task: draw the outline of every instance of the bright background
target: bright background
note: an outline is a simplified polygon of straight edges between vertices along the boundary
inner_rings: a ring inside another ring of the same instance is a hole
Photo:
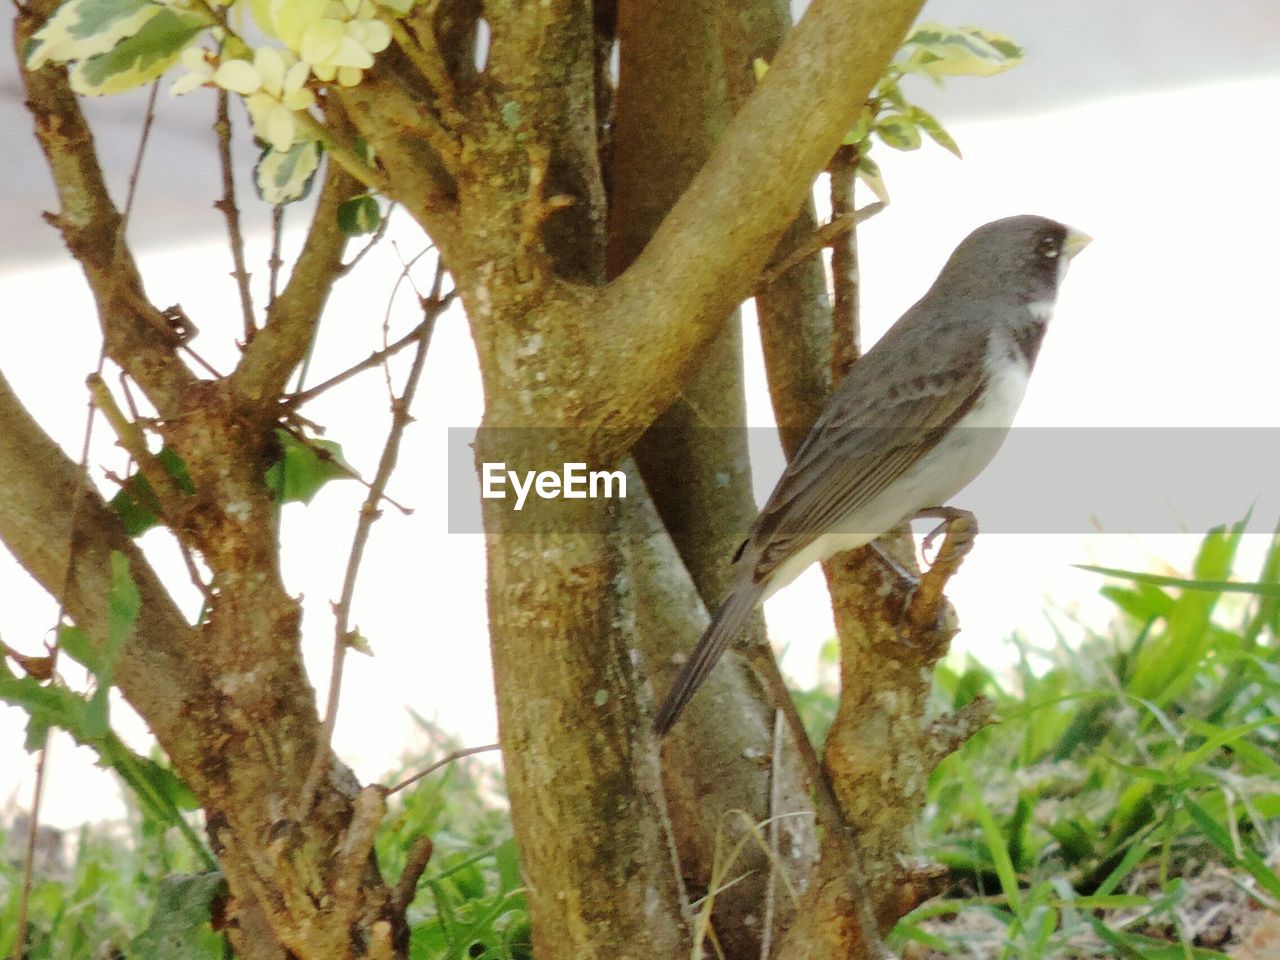
[[[954,80],[944,91],[915,90],[961,143],[963,162],[930,145],[911,155],[877,150],[894,203],[861,229],[865,335],[870,343],[924,290],[951,249],[975,224],[1013,213],[1038,211],[1092,233],[1095,243],[1074,263],[1018,422],[1020,426],[1280,426],[1275,380],[1280,328],[1273,278],[1280,259],[1280,191],[1274,171],[1280,136],[1273,119],[1280,96],[1280,11],[1268,0],[1209,5],[1192,0],[1065,0],[1028,4],[1007,0],[939,0],[926,7],[926,18],[981,25],[1011,35],[1026,46],[1026,64],[999,78]],[[443,484],[447,428],[477,424],[482,410],[474,352],[460,312],[440,321],[391,496],[416,509],[407,519],[389,511],[375,527],[356,597],[354,619],[377,655],[349,657],[335,747],[364,780],[382,776],[417,736],[410,708],[474,745],[497,736],[487,646],[482,538],[448,534]],[[73,456],[78,454],[85,410],[84,376],[96,364],[98,337],[90,297],[54,233],[37,216],[56,205],[9,62],[0,87],[0,158],[10,185],[0,195],[0,300],[8,311],[0,338],[0,368],[29,407]],[[1137,567],[1184,566],[1199,536],[1177,535],[1179,510],[1160,475],[1149,477],[1152,499],[1167,502],[1170,534],[984,535],[952,586],[963,629],[955,645],[989,660],[1010,657],[1006,638],[1015,631],[1041,645],[1106,623],[1111,608],[1097,597],[1099,579],[1069,566],[1083,561]],[[174,101],[164,96],[130,231],[155,303],[181,302],[203,333],[194,346],[219,369],[231,366],[238,309],[219,216],[209,207],[220,189],[212,162],[211,95]],[[287,584],[306,599],[305,658],[319,687],[327,681],[333,627],[328,601],[336,598],[363,488],[335,482],[308,507],[286,508],[283,535]],[[387,300],[399,269],[396,249],[387,243],[339,287],[322,329],[308,383],[316,383],[378,347]],[[364,476],[372,475],[387,427],[386,389],[375,370],[306,408]],[[57,826],[120,816],[124,809],[112,776],[94,768],[91,753],[55,737],[42,820]],[[802,681],[812,679],[817,647],[832,631],[820,575],[812,570],[766,608],[773,639],[788,650],[784,666]],[[56,607],[5,554],[0,557],[0,638],[32,654],[49,635]],[[140,97],[90,104],[119,197],[136,147]],[[29,802],[34,761],[21,748],[25,715],[0,706],[0,811]],[[1220,521],[1238,520],[1258,495],[1264,525],[1276,520],[1277,477],[1245,476],[1223,503]],[[751,314],[746,315],[750,422],[772,423]],[[165,534],[153,531],[144,541],[192,613],[197,602]],[[264,277],[266,215],[243,187],[240,196],[251,229],[250,259]],[[390,234],[406,260],[424,243],[406,217],[396,217]],[[148,742],[142,724],[120,704],[112,716],[126,738],[143,750]],[[403,290],[391,313],[393,337],[417,322],[416,306]],[[93,464],[120,469],[121,457],[99,422]],[[1264,538],[1254,535],[1242,545],[1240,570],[1257,569]],[[1105,471],[1108,464],[1070,462],[1063,473]],[[775,478],[759,474],[756,493],[763,499]]]

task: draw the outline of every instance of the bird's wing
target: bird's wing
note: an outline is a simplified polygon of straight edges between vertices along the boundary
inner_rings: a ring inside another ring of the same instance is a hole
[[[908,383],[892,382],[880,370],[871,369],[860,379],[857,365],[803,441],[758,518],[748,541],[755,549],[754,578],[764,583],[779,565],[841,519],[868,503],[916,462],[969,410],[983,388],[983,363],[959,363]],[[872,353],[858,363],[873,361]]]

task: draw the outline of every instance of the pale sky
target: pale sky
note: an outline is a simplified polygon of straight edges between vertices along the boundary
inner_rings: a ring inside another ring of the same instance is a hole
[[[1017,424],[1021,426],[1280,426],[1275,382],[1280,333],[1273,281],[1280,258],[1280,190],[1274,174],[1280,131],[1267,120],[1280,100],[1280,77],[1179,89],[1084,103],[1047,113],[948,125],[966,155],[962,162],[929,145],[913,155],[877,150],[894,203],[860,231],[866,336],[872,341],[923,292],[952,248],[972,227],[1003,215],[1035,212],[1065,221],[1090,233],[1095,241],[1073,264]],[[496,739],[484,604],[483,542],[478,535],[447,535],[442,465],[447,428],[477,424],[482,407],[474,353],[462,316],[457,311],[440,322],[391,495],[417,511],[407,519],[388,510],[375,528],[356,598],[353,617],[377,655],[349,657],[335,746],[362,779],[377,778],[393,765],[412,736],[411,707],[473,745]],[[1107,534],[983,535],[951,590],[963,628],[955,646],[1000,663],[1010,656],[1003,639],[1016,630],[1039,644],[1052,641],[1051,621],[1070,637],[1106,623],[1112,608],[1096,596],[1102,581],[1068,566],[1082,561],[1137,567],[1184,566],[1199,536],[1141,535],[1106,526]],[[11,385],[68,450],[78,450],[85,406],[83,379],[95,362],[98,341],[91,303],[76,268],[60,260],[0,273],[0,296],[11,316],[0,357]],[[333,626],[328,602],[336,597],[363,488],[347,481],[329,486],[308,508],[287,508],[283,535],[287,583],[306,598],[305,658],[319,687],[326,683]],[[216,366],[230,366],[229,335],[238,314],[223,245],[211,243],[140,251],[148,290],[158,305],[181,301],[203,330],[196,346]],[[312,384],[377,347],[384,306],[399,267],[388,243],[338,288],[313,361]],[[366,477],[373,472],[386,430],[386,388],[375,370],[306,409]],[[122,813],[113,778],[92,767],[92,754],[56,739],[43,820],[61,827]],[[832,632],[820,575],[811,570],[765,608],[774,641],[788,650],[785,666],[799,678],[810,678],[816,649]],[[0,637],[33,654],[53,623],[55,607],[4,554],[0,559]],[[1221,522],[1240,518],[1256,497],[1263,526],[1280,516],[1275,448],[1256,465],[1220,464]],[[24,714],[0,706],[0,807],[29,800],[33,762],[21,749]],[[763,427],[772,423],[751,316],[745,318],[750,422]],[[1167,513],[1170,533],[1186,515],[1175,476],[1154,473],[1141,481]],[[145,540],[189,607],[196,602],[164,533],[152,532]],[[421,236],[401,217],[392,232],[407,257],[421,248]],[[1108,463],[1047,463],[1059,475],[1105,475]],[[1246,538],[1239,573],[1256,573],[1265,538]],[[131,743],[146,748],[142,725],[120,708],[113,715]],[[393,312],[393,336],[417,320],[413,298],[405,296]],[[94,464],[122,464],[99,422]],[[764,498],[775,477],[757,475],[757,497]],[[265,238],[258,236],[249,254],[262,262]]]

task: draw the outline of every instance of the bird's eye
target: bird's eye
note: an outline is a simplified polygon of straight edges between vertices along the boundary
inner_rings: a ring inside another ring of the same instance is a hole
[[[1039,256],[1049,259],[1053,259],[1058,257],[1061,251],[1061,244],[1059,239],[1055,236],[1051,234],[1044,234],[1038,240],[1036,246],[1036,250]]]

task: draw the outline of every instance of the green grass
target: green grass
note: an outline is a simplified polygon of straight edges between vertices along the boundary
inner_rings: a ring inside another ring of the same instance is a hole
[[[1117,620],[1107,634],[1090,636],[1078,648],[1024,653],[1012,674],[1000,674],[970,659],[940,668],[936,688],[940,709],[956,709],[981,694],[995,703],[1000,720],[939,766],[933,779],[924,836],[928,854],[950,868],[951,897],[925,905],[898,925],[897,945],[913,941],[937,954],[1002,958],[1149,957],[1218,957],[1226,938],[1197,924],[1212,906],[1235,916],[1280,902],[1276,851],[1280,849],[1280,537],[1273,538],[1263,568],[1252,582],[1232,577],[1240,529],[1213,533],[1203,541],[1190,578],[1163,578],[1114,570],[1102,591],[1117,604]]]

